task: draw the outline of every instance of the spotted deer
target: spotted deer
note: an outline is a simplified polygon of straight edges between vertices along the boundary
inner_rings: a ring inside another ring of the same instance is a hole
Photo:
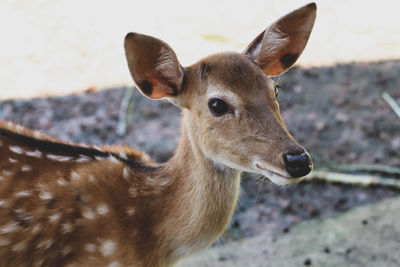
[[[186,68],[180,65],[174,52],[165,42],[152,37],[136,33],[128,33],[125,39],[125,50],[130,73],[141,92],[150,99],[166,99],[181,108],[183,115],[180,141],[173,157],[164,164],[153,163],[146,154],[126,147],[107,146],[98,147],[66,143],[29,130],[9,122],[0,122],[0,266],[171,266],[182,258],[211,245],[227,227],[237,202],[241,171],[262,175],[277,185],[290,185],[298,182],[311,171],[312,165],[309,155],[287,131],[281,117],[277,100],[277,91],[270,76],[280,75],[293,65],[306,45],[316,17],[316,5],[311,3],[281,18],[260,34],[242,53],[226,52],[209,56]]]

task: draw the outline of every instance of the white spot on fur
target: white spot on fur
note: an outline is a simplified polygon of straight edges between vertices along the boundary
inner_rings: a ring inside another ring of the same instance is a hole
[[[62,253],[64,257],[65,256],[72,252],[72,247],[70,246],[66,246],[62,249]]]
[[[81,176],[76,172],[72,171],[71,174],[71,179],[77,181],[81,179]]]
[[[116,246],[116,245],[113,241],[109,240],[103,242],[100,247],[100,251],[104,257],[109,256],[113,254],[115,250]]]
[[[41,229],[41,228],[40,224],[37,224],[33,226],[32,231],[31,229],[32,234],[34,234],[38,233]]]
[[[135,212],[135,209],[133,207],[130,207],[126,208],[126,213],[128,216],[132,216]]]
[[[5,207],[9,205],[9,201],[5,200],[0,200],[0,207]]]
[[[45,186],[43,183],[39,182],[37,185],[38,190],[44,190]]]
[[[24,128],[20,125],[16,125],[15,128],[16,132],[20,133],[24,131],[23,130]]]
[[[8,176],[12,175],[12,172],[9,170],[3,170],[2,172],[3,176]]]
[[[64,232],[64,234],[72,232],[73,227],[72,226],[70,223],[65,223],[61,225],[61,230],[63,234]]]
[[[107,158],[112,162],[115,163],[120,163],[120,162],[115,156],[111,155]]]
[[[9,158],[10,163],[15,163],[19,161],[13,158]]]
[[[28,156],[37,158],[41,158],[42,156],[42,152],[38,150],[34,150],[36,151],[26,151],[25,155],[26,154]]]
[[[16,198],[17,197],[27,197],[32,196],[32,192],[27,190],[23,191],[22,191],[15,193]]]
[[[0,233],[9,233],[14,231],[18,229],[18,227],[16,223],[11,223],[1,228],[0,229]]]
[[[63,178],[59,178],[58,180],[57,178],[57,184],[61,186],[63,186],[67,185],[68,182],[64,179]]]
[[[106,215],[109,211],[108,206],[105,204],[100,204],[97,208],[97,213],[101,215]]]
[[[145,161],[150,161],[151,160],[150,156],[145,153],[142,153],[142,159]]]
[[[96,245],[92,243],[87,243],[89,244],[85,244],[85,250],[92,253],[96,251],[97,246]]]
[[[162,177],[159,182],[160,186],[164,187],[165,186],[169,184],[170,180],[168,178],[164,177]]]
[[[49,221],[53,223],[58,221],[60,219],[61,215],[60,213],[55,213],[57,214],[54,214],[50,216],[49,217]]]
[[[13,152],[17,154],[22,154],[24,151],[25,150],[18,146],[10,146],[9,149]]]
[[[45,258],[42,258],[38,259],[35,261],[33,266],[35,267],[39,267],[43,266],[43,264],[45,260]]]
[[[41,242],[37,245],[37,248],[41,249],[40,248],[48,249],[52,246],[53,242],[53,240],[52,239],[48,239],[50,240],[46,240]]]
[[[130,176],[129,173],[128,169],[129,168],[125,167],[123,169],[123,178],[126,180],[128,180]]]
[[[24,164],[21,169],[22,172],[27,172],[32,170],[32,167],[30,165]]]
[[[75,160],[76,162],[81,163],[88,162],[92,159],[84,155],[79,155],[79,158]]]
[[[35,138],[40,139],[43,137],[43,134],[38,131],[34,131],[33,135],[34,135]]]
[[[113,262],[108,265],[106,266],[109,267],[118,267],[121,265],[117,262]]]
[[[88,180],[90,181],[88,182],[94,183],[96,181],[93,175],[89,175]]]
[[[95,218],[96,217],[96,213],[91,210],[92,209],[86,208],[85,209],[83,212],[83,216],[87,219],[91,220]]]
[[[62,162],[66,162],[71,160],[72,158],[73,157],[65,156],[51,154],[47,154],[46,157],[51,160]]]
[[[51,193],[47,192],[41,192],[39,195],[40,198],[44,200],[51,200],[53,197]]]
[[[6,246],[10,244],[10,241],[8,239],[2,238],[0,236],[0,246]]]
[[[12,251],[16,252],[20,252],[25,249],[26,245],[25,241],[21,241],[23,242],[18,243],[12,247]]]
[[[121,151],[120,150],[119,155],[120,157],[126,160],[127,158],[127,156],[125,152]]]
[[[101,156],[95,156],[95,159],[99,161],[102,161],[106,159],[107,158],[105,158]]]

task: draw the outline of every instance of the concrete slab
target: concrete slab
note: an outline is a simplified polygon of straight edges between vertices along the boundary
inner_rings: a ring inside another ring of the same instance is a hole
[[[374,266],[400,266],[400,197],[355,209],[324,220],[313,220],[304,222],[293,228],[287,233],[279,233],[275,235],[265,234],[209,250],[193,256],[178,264],[179,267],[200,267],[245,266],[249,267],[288,266],[322,266],[326,267],[335,266],[357,267]]]

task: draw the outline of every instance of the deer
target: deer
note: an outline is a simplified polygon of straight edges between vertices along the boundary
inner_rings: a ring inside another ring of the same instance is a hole
[[[133,80],[143,95],[151,99],[165,99],[182,109],[182,123],[179,143],[173,156],[166,163],[155,163],[143,152],[122,146],[93,146],[64,142],[8,121],[0,121],[0,266],[173,266],[181,259],[206,248],[215,242],[227,227],[238,200],[241,171],[261,175],[278,186],[295,185],[312,170],[312,161],[308,153],[288,132],[280,114],[276,87],[272,78],[285,72],[295,63],[306,46],[316,18],[316,3],[311,3],[290,13],[276,21],[254,39],[243,52],[223,52],[211,55],[188,67],[181,66],[174,51],[167,43],[156,38],[138,33],[127,33],[124,44],[128,67]]]

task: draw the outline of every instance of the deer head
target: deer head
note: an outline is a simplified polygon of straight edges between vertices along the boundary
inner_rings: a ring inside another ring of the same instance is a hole
[[[132,77],[143,94],[152,99],[165,98],[183,109],[185,127],[189,131],[203,153],[216,164],[222,166],[263,175],[276,184],[285,185],[294,183],[311,171],[312,165],[311,158],[303,147],[297,143],[287,130],[281,117],[277,97],[278,92],[271,77],[282,74],[294,64],[304,49],[312,30],[316,15],[316,5],[312,3],[285,16],[274,23],[254,39],[243,53],[227,52],[209,56],[186,68],[181,66],[173,50],[164,42],[152,37],[131,32],[125,38],[125,48],[127,60]]]

